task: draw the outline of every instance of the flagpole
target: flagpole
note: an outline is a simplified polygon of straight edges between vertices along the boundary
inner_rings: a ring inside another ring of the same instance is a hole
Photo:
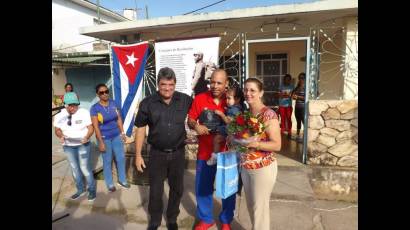
[[[110,70],[111,74],[112,90],[113,99],[115,100],[114,85],[113,70],[113,67],[112,54],[111,41],[108,45],[109,50],[109,54]]]
[[[143,97],[145,96],[145,92],[146,78],[145,70],[145,66],[143,66],[144,70],[142,85],[142,89],[141,89]],[[148,41],[148,47],[147,52],[149,52],[149,45],[150,45]],[[139,99],[138,103],[142,102],[141,101],[141,99]],[[145,65],[147,64],[148,60],[147,61]]]

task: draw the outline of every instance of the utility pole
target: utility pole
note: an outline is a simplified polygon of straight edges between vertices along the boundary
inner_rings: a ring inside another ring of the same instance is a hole
[[[98,24],[102,24],[100,22],[100,6],[99,8],[100,4],[99,6],[99,0],[97,0],[97,12]]]
[[[97,22],[99,26],[101,24],[100,19],[100,7],[99,0],[97,0],[97,18],[98,22]],[[98,39],[98,42],[101,43],[101,39]]]
[[[149,6],[145,5],[145,15],[147,20],[149,18],[148,13],[148,7]]]
[[[135,20],[139,19],[138,18],[138,13],[137,0],[135,0]]]

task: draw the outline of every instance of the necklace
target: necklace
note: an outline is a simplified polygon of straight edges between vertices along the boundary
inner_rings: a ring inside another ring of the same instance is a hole
[[[107,113],[109,113],[109,103],[108,101],[107,105],[103,105],[100,101],[100,104],[102,107],[106,112]]]
[[[109,106],[103,106],[103,107],[107,114],[108,112],[109,114]]]

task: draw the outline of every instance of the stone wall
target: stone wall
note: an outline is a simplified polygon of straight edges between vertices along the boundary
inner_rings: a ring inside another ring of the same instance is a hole
[[[357,100],[316,100],[314,101],[309,101],[308,146],[308,156],[307,163],[311,165],[324,165],[333,166],[352,167],[357,168],[358,164],[358,105]]]

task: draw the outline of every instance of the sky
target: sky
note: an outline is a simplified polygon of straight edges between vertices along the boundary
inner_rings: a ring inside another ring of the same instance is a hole
[[[125,8],[138,8],[138,18],[145,18],[145,6],[148,6],[148,14],[149,18],[155,18],[160,17],[181,15],[220,1],[221,0],[100,0],[100,5],[113,11],[122,14],[122,10]],[[202,10],[194,13],[199,13],[231,10],[235,9],[274,5],[279,4],[306,3],[316,1],[314,0],[227,0]],[[97,0],[88,0],[96,4]]]

